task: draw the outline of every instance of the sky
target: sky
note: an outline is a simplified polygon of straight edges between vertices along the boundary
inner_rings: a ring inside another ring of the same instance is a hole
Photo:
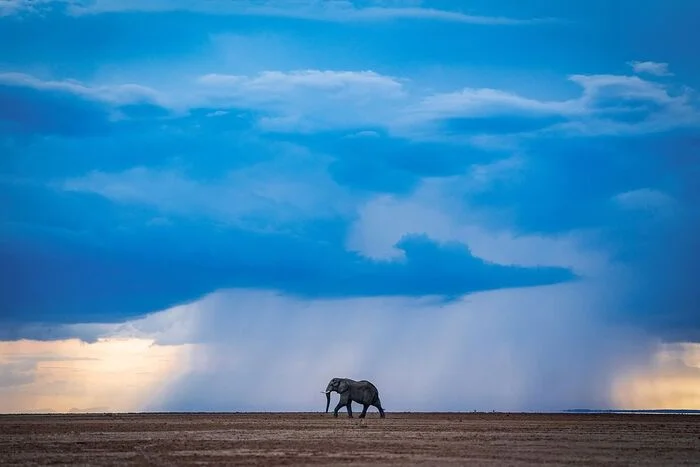
[[[333,376],[368,379],[377,384],[386,410],[559,410],[573,408],[700,408],[700,184],[700,62],[693,44],[700,42],[700,4],[694,1],[411,0],[0,0],[0,412],[190,410],[321,411],[326,399],[319,393]]]

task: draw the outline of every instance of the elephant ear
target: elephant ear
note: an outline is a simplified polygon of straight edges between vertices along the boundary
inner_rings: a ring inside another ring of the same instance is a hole
[[[339,393],[343,393],[349,390],[349,385],[346,381],[342,380],[341,381],[338,386],[338,391]]]

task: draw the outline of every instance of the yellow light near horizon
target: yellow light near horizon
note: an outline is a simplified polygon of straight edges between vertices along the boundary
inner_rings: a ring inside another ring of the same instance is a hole
[[[53,341],[0,341],[0,367],[5,369],[4,374],[10,378],[8,383],[0,384],[0,412],[25,412],[46,410],[64,412],[77,409],[83,411],[137,411],[163,388],[168,382],[188,369],[188,359],[193,345],[159,345],[150,340],[142,339],[106,338],[93,343],[86,343],[76,339]],[[22,377],[14,385],[12,378]]]
[[[649,367],[624,374],[616,382],[613,389],[613,401],[616,407],[627,409],[700,409],[700,344],[687,343],[661,345]]]

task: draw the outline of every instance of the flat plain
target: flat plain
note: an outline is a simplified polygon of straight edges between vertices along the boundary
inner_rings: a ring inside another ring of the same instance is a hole
[[[341,414],[337,419],[326,413],[85,414],[59,415],[0,415],[0,465],[189,465],[198,464],[237,465],[427,465],[493,464],[500,465],[544,464],[613,465],[700,465],[700,415],[594,414],[430,413],[389,413],[381,420],[376,412],[370,412],[364,421]]]

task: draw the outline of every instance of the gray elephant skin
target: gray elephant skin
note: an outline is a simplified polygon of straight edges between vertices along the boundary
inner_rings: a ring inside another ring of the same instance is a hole
[[[338,412],[343,406],[347,407],[348,417],[353,418],[351,406],[352,402],[356,402],[364,406],[359,418],[364,418],[370,405],[378,409],[381,418],[385,417],[384,411],[381,405],[378,389],[370,382],[365,380],[357,381],[347,378],[332,378],[328,384],[326,390],[321,392],[326,394],[327,401],[326,412],[327,414],[330,404],[331,391],[340,393],[340,400],[334,410],[334,417],[338,417]]]

